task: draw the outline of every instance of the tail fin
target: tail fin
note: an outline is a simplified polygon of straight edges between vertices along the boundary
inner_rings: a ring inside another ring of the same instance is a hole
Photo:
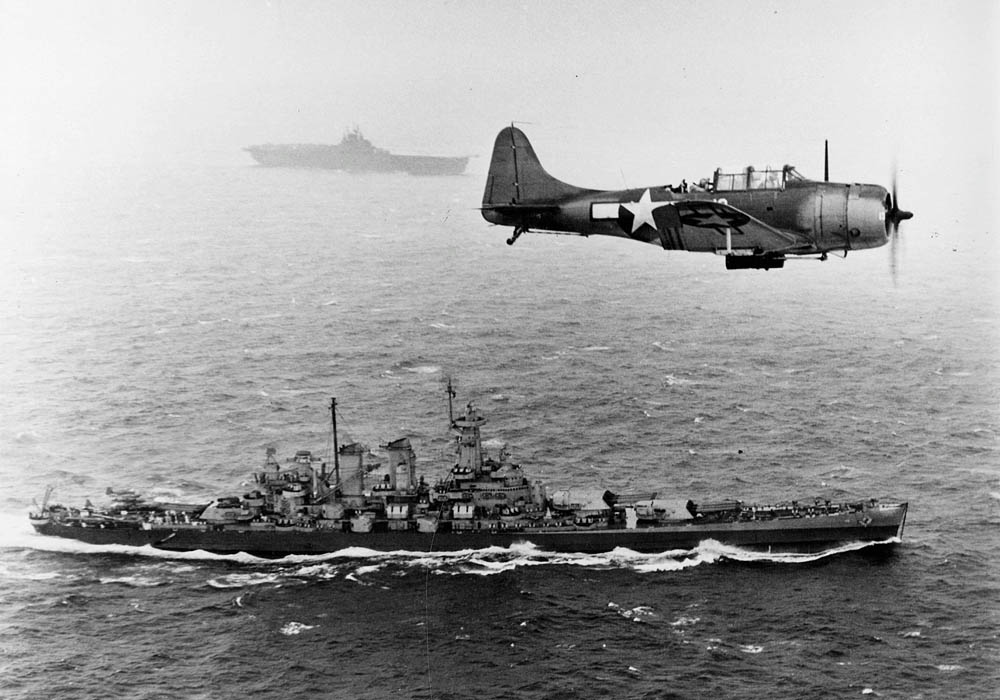
[[[543,204],[588,192],[588,190],[570,185],[554,178],[545,171],[526,136],[521,130],[511,126],[500,131],[496,138],[481,207],[485,210],[520,205]]]

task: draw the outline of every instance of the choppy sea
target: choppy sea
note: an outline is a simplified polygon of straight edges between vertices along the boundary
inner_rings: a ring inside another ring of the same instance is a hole
[[[621,240],[526,236],[512,247],[479,217],[480,176],[428,179],[272,169],[236,164],[106,168],[8,177],[0,207],[0,484],[0,697],[14,699],[313,698],[1000,698],[1000,342],[994,235],[958,229],[910,200],[899,274],[890,276],[886,249],[767,272],[726,272],[720,258],[661,250]],[[339,400],[341,438],[371,445],[409,435],[430,478],[444,472],[449,454],[444,383],[447,376],[488,415],[485,434],[549,486],[658,491],[679,498],[899,498],[911,503],[904,539],[887,558],[848,548],[807,557],[753,554],[707,542],[691,552],[553,556],[525,547],[424,556],[353,551],[275,561],[78,545],[34,535],[25,518],[30,502],[52,484],[61,503],[100,497],[108,485],[184,501],[239,492],[267,448],[329,450],[328,399]]]

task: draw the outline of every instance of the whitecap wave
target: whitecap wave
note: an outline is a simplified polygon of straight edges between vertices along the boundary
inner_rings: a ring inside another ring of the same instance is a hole
[[[283,578],[278,573],[258,574],[253,573],[249,574],[235,573],[224,576],[210,579],[206,582],[209,587],[220,589],[243,588],[253,586],[275,583]]]
[[[44,581],[59,578],[63,576],[61,573],[52,571],[39,572],[21,571],[17,571],[13,570],[8,567],[0,567],[0,579],[11,581]]]
[[[695,625],[700,622],[700,618],[696,617],[684,616],[683,615],[676,620],[670,623],[672,627],[689,627]]]
[[[655,621],[658,617],[653,608],[649,606],[642,605],[627,609],[623,608],[615,602],[609,602],[608,608],[621,616],[634,622],[641,623]]]
[[[419,374],[433,374],[438,373],[442,370],[439,366],[433,365],[417,365],[409,367],[404,367],[403,369],[408,372]]]
[[[100,577],[98,580],[100,584],[122,585],[135,588],[150,588],[165,585],[168,581],[142,576],[134,576],[110,577]]]
[[[685,385],[692,384],[691,380],[680,378],[673,374],[666,374],[661,379],[661,384],[666,386]]]
[[[304,631],[312,629],[316,627],[315,625],[309,625],[295,621],[291,621],[282,626],[280,633],[287,636],[297,635],[302,633]]]
[[[39,442],[39,437],[37,433],[30,431],[21,431],[16,434],[14,441],[16,444],[25,445],[32,445]]]

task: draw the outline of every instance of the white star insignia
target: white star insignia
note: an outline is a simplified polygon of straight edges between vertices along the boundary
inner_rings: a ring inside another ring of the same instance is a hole
[[[621,206],[631,212],[633,216],[631,233],[635,233],[643,224],[647,224],[655,230],[658,230],[653,215],[654,210],[661,207],[672,205],[670,201],[654,202],[651,199],[650,190],[646,189],[640,198],[638,202],[633,202],[621,203]]]

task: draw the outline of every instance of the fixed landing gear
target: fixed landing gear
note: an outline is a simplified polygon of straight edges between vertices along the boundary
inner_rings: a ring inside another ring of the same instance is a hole
[[[513,235],[506,240],[507,245],[513,245],[522,234],[528,231],[527,227],[518,226],[514,228]]]

